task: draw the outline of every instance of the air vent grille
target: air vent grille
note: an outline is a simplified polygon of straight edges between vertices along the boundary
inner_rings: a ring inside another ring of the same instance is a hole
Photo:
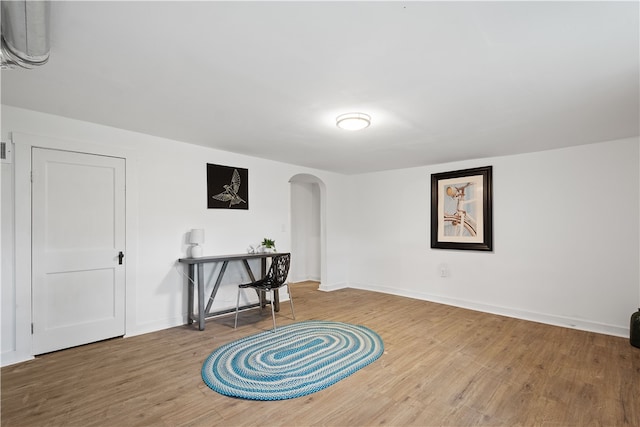
[[[3,163],[12,163],[12,155],[11,144],[6,142],[0,142],[0,162]]]

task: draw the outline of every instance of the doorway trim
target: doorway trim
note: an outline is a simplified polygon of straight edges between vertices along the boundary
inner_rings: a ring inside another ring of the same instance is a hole
[[[320,178],[310,174],[301,173],[293,176],[289,179],[289,183],[293,185],[297,183],[312,184],[316,184],[319,186],[320,194],[320,285],[319,287],[321,290],[324,284],[326,286],[327,275],[326,248],[326,185]],[[293,208],[293,203],[291,203],[292,209],[290,217],[291,224],[290,229],[293,229],[294,218],[296,214]],[[292,244],[293,244],[293,240],[296,236],[291,235]],[[294,192],[290,187],[290,195]]]
[[[71,140],[13,132],[10,137],[15,145],[14,181],[15,213],[15,297],[16,301],[15,318],[15,362],[34,358],[32,343],[31,325],[32,313],[32,240],[31,225],[32,221],[31,158],[32,148],[37,147],[124,158],[125,162],[125,244],[128,260],[125,275],[125,334],[135,330],[136,318],[136,300],[137,240],[134,236],[138,234],[137,226],[138,200],[136,157],[133,150],[83,141]]]

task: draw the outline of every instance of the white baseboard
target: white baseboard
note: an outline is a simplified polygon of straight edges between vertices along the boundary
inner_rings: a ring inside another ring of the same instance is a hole
[[[327,284],[321,283],[318,289],[319,290],[328,292],[346,288],[350,287],[349,286],[346,282],[338,282],[340,283],[331,284]]]
[[[177,316],[175,317],[161,320],[137,325],[135,329],[131,331],[127,331],[124,337],[131,337],[144,334],[179,326],[183,325],[187,323],[187,316]]]
[[[290,278],[290,280],[292,283],[296,283],[309,281],[313,281],[320,282],[320,277],[312,276],[303,276],[305,277],[300,277]]]
[[[0,366],[3,367],[23,362],[31,360],[35,358],[33,355],[22,355],[15,351],[8,351],[0,354]]]
[[[621,337],[629,337],[629,329],[624,327],[595,322],[587,320],[522,310],[490,305],[466,300],[444,297],[425,293],[421,293],[400,289],[371,285],[366,285],[355,283],[350,283],[347,287],[418,299],[467,309],[504,316],[551,325]]]

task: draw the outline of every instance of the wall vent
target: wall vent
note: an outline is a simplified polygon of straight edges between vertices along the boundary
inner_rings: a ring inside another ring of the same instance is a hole
[[[7,142],[0,142],[0,159],[1,163],[12,163],[12,153],[11,144]]]

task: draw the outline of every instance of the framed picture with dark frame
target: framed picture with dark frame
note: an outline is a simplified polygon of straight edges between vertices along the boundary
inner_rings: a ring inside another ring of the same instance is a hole
[[[493,250],[492,225],[492,166],[432,174],[431,179],[431,248],[466,250],[489,251]]]
[[[248,189],[248,169],[212,164],[207,163],[207,205],[208,209],[238,209],[249,210]]]

